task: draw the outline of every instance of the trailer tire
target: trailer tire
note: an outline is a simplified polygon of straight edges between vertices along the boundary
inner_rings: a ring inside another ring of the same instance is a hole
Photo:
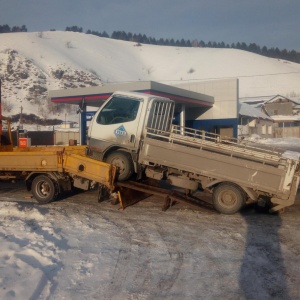
[[[233,184],[224,183],[219,185],[213,190],[213,204],[215,209],[219,212],[223,214],[233,214],[239,211],[245,204],[245,193],[237,186]]]
[[[122,151],[116,151],[110,154],[109,154],[106,160],[107,163],[117,166],[117,174],[116,176],[118,181],[125,181],[129,179],[132,175],[134,172],[134,168],[132,160],[130,154]]]
[[[31,187],[32,193],[34,197],[38,202],[40,204],[46,204],[55,200],[57,200],[56,199],[58,195],[57,188],[55,183],[52,179],[45,175],[37,175],[39,176],[35,177],[32,183]]]

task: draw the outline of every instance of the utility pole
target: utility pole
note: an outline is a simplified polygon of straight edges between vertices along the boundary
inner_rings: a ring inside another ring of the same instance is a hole
[[[21,110],[19,124],[19,128],[23,129],[21,128],[23,128],[23,123],[22,116],[23,108],[21,104]]]
[[[1,77],[0,80],[0,118],[1,116],[0,125],[0,135],[2,135],[2,114],[1,99],[2,98],[1,91]]]

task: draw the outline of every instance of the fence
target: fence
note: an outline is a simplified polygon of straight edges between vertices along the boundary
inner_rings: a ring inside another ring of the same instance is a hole
[[[29,131],[25,136],[31,139],[31,146],[42,146],[40,145],[47,146],[54,145],[53,131]],[[18,145],[18,133],[15,131],[12,132],[13,145],[16,146]]]
[[[276,127],[275,130],[275,138],[293,137],[295,137],[300,138],[300,127],[298,126],[294,126],[296,127]]]
[[[68,145],[70,140],[75,140],[78,144],[80,140],[80,134],[79,132],[67,131],[29,131],[26,133],[26,137],[31,139],[31,146],[42,146],[63,145]],[[18,135],[16,131],[13,131],[12,134],[13,141],[13,145],[16,146],[18,145]],[[7,136],[7,133],[4,133],[5,136]]]
[[[70,140],[78,141],[76,142],[79,143],[80,139],[80,134],[79,132],[69,131],[55,131],[54,134],[54,144],[57,145],[68,145]]]

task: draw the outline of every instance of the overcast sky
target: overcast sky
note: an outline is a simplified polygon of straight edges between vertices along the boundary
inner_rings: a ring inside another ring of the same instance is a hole
[[[7,24],[11,27],[25,25],[29,31],[65,30],[66,27],[75,25],[83,28],[84,33],[89,29],[101,32],[105,31],[110,35],[113,31],[120,30],[127,32],[145,34],[149,37],[183,39],[210,41],[223,42],[230,44],[238,42],[255,43],[261,46],[276,47],[283,49],[300,51],[300,38],[299,34],[300,22],[300,0],[104,0],[0,0],[0,25]]]

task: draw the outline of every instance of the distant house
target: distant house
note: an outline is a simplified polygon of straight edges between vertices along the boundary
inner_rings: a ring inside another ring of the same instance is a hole
[[[272,138],[274,134],[273,122],[272,118],[268,116],[263,112],[261,110],[251,106],[251,105],[244,103],[240,103],[239,114],[238,137],[241,138],[248,137],[254,134],[256,134],[264,138]]]
[[[295,137],[300,137],[300,101],[292,99],[279,95],[273,95],[275,96],[259,97],[255,97],[241,98],[240,101],[241,103],[250,105],[264,113],[271,118],[274,122],[274,137],[288,137],[286,136]]]

